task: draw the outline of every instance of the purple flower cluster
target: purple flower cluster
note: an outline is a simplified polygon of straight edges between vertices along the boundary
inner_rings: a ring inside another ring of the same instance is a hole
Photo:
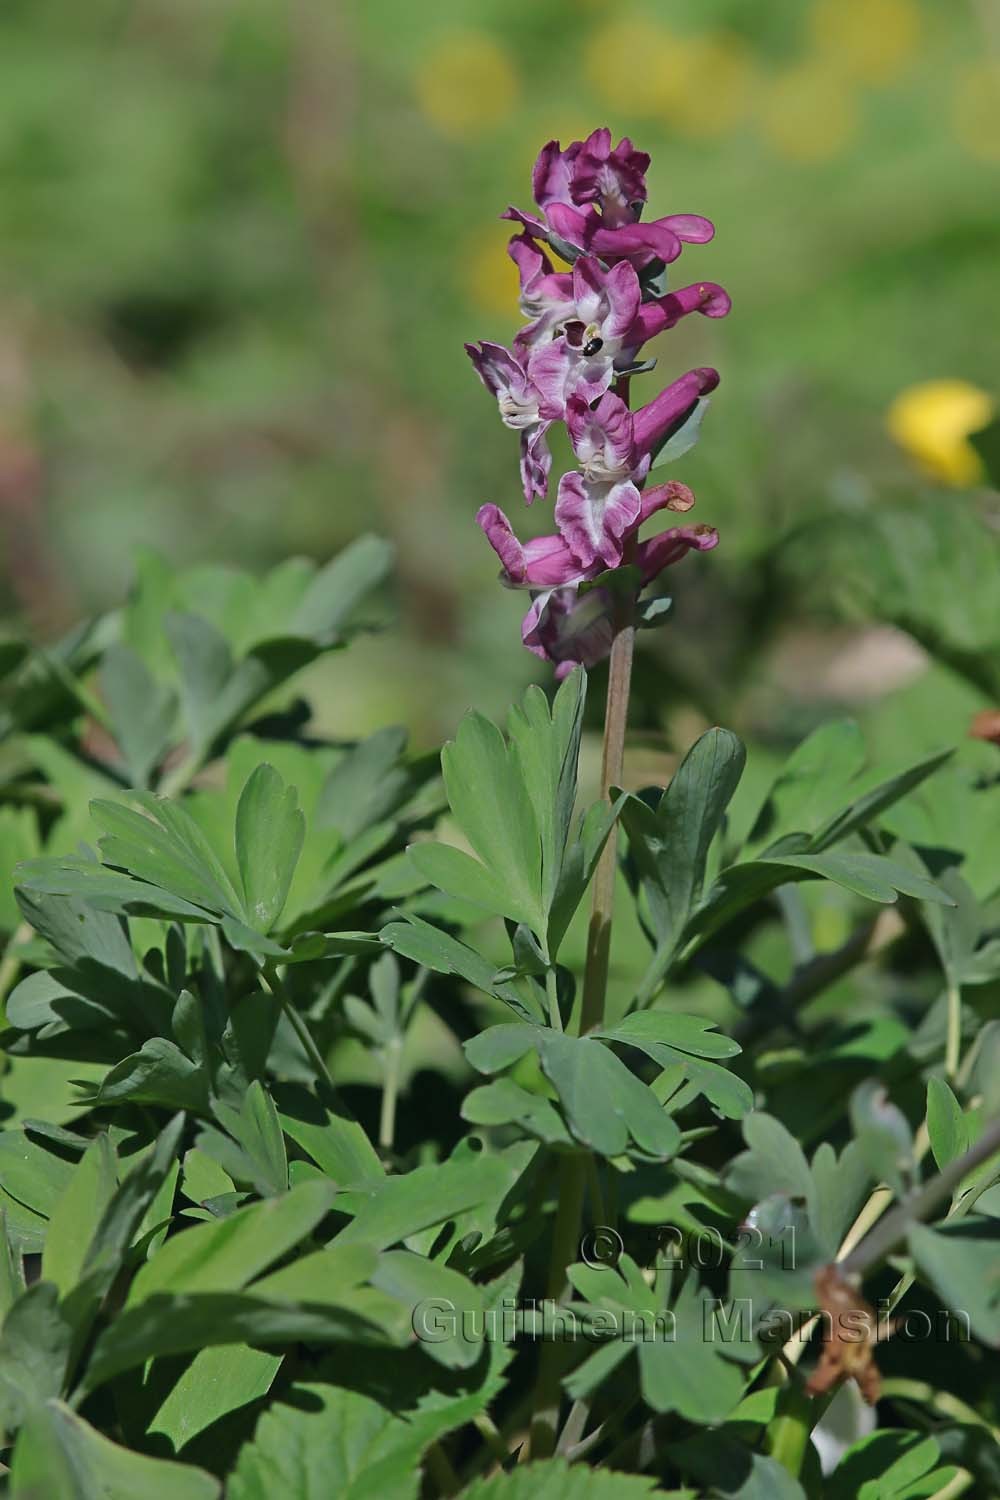
[[[666,443],[699,419],[703,398],[718,385],[718,373],[709,367],[691,370],[634,413],[620,394],[631,375],[652,367],[639,361],[644,344],[691,312],[718,318],[728,313],[731,301],[721,286],[705,282],[666,292],[665,267],[680,255],[684,242],[706,243],[715,233],[710,220],[680,214],[641,223],[649,158],[625,138],[613,150],[610,130],[600,129],[564,150],[551,141],[538,156],[532,179],[538,214],[508,208],[504,216],[522,226],[507,248],[519,271],[522,312],[528,320],[509,349],[489,342],[465,346],[484,385],[497,401],[501,420],[520,433],[522,486],[527,503],[547,495],[552,459],[546,435],[554,422],[564,422],[579,466],[559,479],[554,509],[558,533],[521,544],[504,513],[492,503],[481,508],[476,519],[503,563],[502,582],[532,592],[521,635],[529,650],[556,663],[559,677],[581,662],[590,666],[608,654],[615,630],[614,592],[596,579],[627,562],[637,569],[641,587],[690,550],[710,550],[718,536],[710,526],[674,527],[641,544],[636,537],[641,524],[658,510],[688,511],[695,501],[691,491],[676,482],[645,488],[651,467]],[[549,249],[570,269],[554,269]]]

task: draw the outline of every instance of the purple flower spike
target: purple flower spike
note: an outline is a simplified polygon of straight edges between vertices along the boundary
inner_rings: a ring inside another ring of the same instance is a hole
[[[547,492],[551,462],[546,435],[553,422],[565,422],[577,466],[559,480],[554,513],[558,532],[522,543],[497,505],[483,505],[476,519],[501,562],[504,586],[529,590],[532,602],[521,629],[526,648],[554,663],[559,678],[579,663],[590,666],[607,656],[629,605],[621,590],[640,589],[690,551],[709,551],[719,542],[711,526],[676,526],[642,542],[639,529],[659,511],[688,512],[695,502],[690,489],[676,481],[645,488],[655,458],[720,380],[714,368],[691,369],[636,412],[627,405],[628,376],[639,376],[642,345],[693,313],[716,319],[730,312],[729,295],[714,282],[699,282],[656,296],[661,266],[676,259],[685,244],[705,244],[715,234],[710,220],[694,215],[670,215],[642,223],[649,158],[625,138],[614,147],[610,131],[603,127],[565,148],[551,140],[538,155],[532,180],[538,213],[511,208],[502,216],[522,225],[507,247],[519,273],[522,312],[528,321],[515,337],[512,351],[494,343],[467,347],[481,378],[497,401],[503,422],[520,432],[522,480],[527,501]],[[635,570],[618,574],[613,588],[600,577],[627,561]],[[698,433],[694,422],[673,449],[678,456]],[[545,245],[572,268],[556,271]]]
[[[585,568],[599,561],[608,569],[621,564],[625,537],[631,535],[640,514],[641,496],[635,484],[629,478],[612,481],[591,480],[577,472],[570,472],[561,478],[555,509],[555,517],[560,530],[580,564]]]
[[[515,345],[519,350],[535,344],[557,332],[567,322],[576,317],[576,306],[573,293],[573,277],[571,272],[556,273],[550,261],[532,237],[526,232],[510,239],[507,252],[518,268],[521,291],[521,312],[533,322],[519,333]]]
[[[600,208],[604,225],[611,226],[635,222],[639,217],[647,196],[645,174],[651,161],[648,154],[634,150],[631,140],[625,137],[613,151],[610,130],[603,128],[593,132],[574,159],[570,179],[570,194],[574,204],[596,203]]]
[[[633,460],[633,416],[620,398],[609,392],[593,407],[574,395],[567,404],[566,424],[575,454],[582,466],[584,478],[606,480],[624,477],[635,467]]]
[[[626,262],[619,263],[610,270],[605,270],[597,259],[582,257],[574,264],[572,278],[577,320],[582,324],[581,344],[583,355],[602,353],[606,359],[620,352],[627,336],[637,319],[641,303],[641,291],[638,277],[633,267]]]
[[[682,318],[694,312],[710,318],[719,318],[727,315],[731,309],[731,300],[726,292],[717,284],[705,282],[686,287],[641,306],[635,323],[630,331],[629,344],[637,348],[649,339],[674,326]]]
[[[503,567],[502,580],[509,587],[545,588],[580,580],[585,573],[562,536],[556,535],[541,537],[523,544],[516,537],[506,516],[496,505],[488,504],[480,508],[476,520],[499,558]]]
[[[522,624],[522,642],[533,653],[556,664],[556,678],[561,679],[578,664],[594,666],[609,654],[615,635],[615,602],[611,589],[596,587],[581,590],[579,583],[570,583],[542,591],[535,596]],[[667,567],[681,560],[690,551],[709,551],[718,544],[718,535],[713,527],[698,526],[687,528],[672,528],[639,547],[636,560],[645,586]]]
[[[592,589],[581,595],[576,586],[554,588],[539,595],[532,603],[522,623],[522,643],[539,658],[556,663],[555,677],[560,680],[579,664],[589,667],[597,664],[609,654],[614,638],[613,598],[608,590],[602,588]]]
[[[537,497],[544,497],[547,491],[551,457],[545,435],[557,411],[548,415],[543,410],[545,403],[542,394],[514,355],[501,345],[485,342],[480,345],[466,344],[465,348],[487,390],[497,399],[500,416],[505,425],[521,433],[521,473],[525,497],[529,504]]]
[[[598,400],[608,388],[613,377],[612,361],[601,353],[590,358],[570,346],[564,335],[532,350],[529,362],[531,377],[541,396],[543,414],[551,420],[562,420],[571,397],[578,396],[586,402]]]
[[[640,455],[655,453],[662,444],[669,431],[701,397],[715,389],[719,382],[718,372],[711,368],[700,368],[688,372],[667,388],[653,401],[634,414],[633,427],[636,453]]]

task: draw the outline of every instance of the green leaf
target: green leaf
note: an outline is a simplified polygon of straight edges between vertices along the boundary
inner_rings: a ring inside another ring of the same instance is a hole
[[[931,755],[871,789],[831,819],[811,838],[810,851],[814,853],[822,852],[868,823],[927,779],[953,756],[954,751],[950,748]]]
[[[752,1339],[731,1339],[715,1314],[716,1303],[707,1291],[698,1289],[690,1276],[681,1287],[672,1308],[673,1320],[669,1339],[658,1338],[638,1344],[640,1383],[644,1400],[657,1412],[675,1411],[699,1425],[721,1422],[741,1399],[748,1377],[737,1361],[752,1363],[760,1353]]]
[[[835,814],[850,783],[863,767],[865,760],[864,741],[857,723],[852,720],[836,720],[820,726],[795,749],[782,767],[755,821],[745,847],[745,853],[756,852],[780,838],[796,832],[812,835]]]
[[[200,757],[206,753],[230,716],[227,694],[235,677],[235,665],[229,643],[221,632],[207,620],[194,613],[171,612],[165,616],[164,625],[179,669],[181,701],[193,750]]]
[[[148,1423],[146,1430],[151,1438],[164,1437],[177,1452],[223,1417],[258,1400],[267,1394],[282,1363],[282,1356],[235,1343],[201,1350],[180,1374]]]
[[[95,823],[106,831],[99,844],[105,864],[122,869],[133,877],[163,889],[174,896],[217,913],[224,913],[245,921],[246,914],[240,898],[223,865],[196,822],[182,805],[144,793],[135,793],[133,799],[143,811],[100,800],[90,804]]]
[[[0,1323],[5,1318],[10,1308],[25,1289],[20,1255],[13,1248],[7,1226],[6,1212],[0,1205]]]
[[[15,1200],[25,1205],[46,1218],[50,1218],[59,1200],[70,1184],[75,1168],[62,1157],[47,1149],[27,1135],[23,1127],[0,1131],[0,1187]]]
[[[889,1100],[885,1087],[876,1080],[866,1080],[855,1089],[850,1100],[850,1117],[855,1137],[874,1180],[886,1182],[897,1197],[902,1197],[913,1185],[916,1169],[912,1131],[902,1111]]]
[[[953,905],[952,898],[938,886],[896,861],[865,852],[849,853],[835,851],[819,855],[771,854],[766,858],[731,866],[722,871],[701,905],[693,914],[684,935],[684,941],[702,940],[742,910],[789,881],[818,878],[826,879],[868,899],[886,904],[895,903],[898,891],[923,900]]]
[[[329,1211],[336,1193],[332,1185],[322,1180],[303,1184],[287,1193],[240,1209],[225,1219],[201,1224],[172,1236],[149,1262],[140,1269],[130,1289],[126,1305],[131,1308],[160,1292],[179,1293],[238,1290],[309,1235]]]
[[[720,1500],[806,1500],[806,1492],[794,1477],[773,1457],[753,1451],[724,1429],[694,1435],[683,1442],[671,1444],[667,1451],[671,1460],[685,1473],[689,1473],[702,1484],[710,1487],[709,1492]],[[737,1431],[738,1412],[729,1426]]]
[[[866,1435],[848,1449],[828,1482],[828,1500],[908,1500],[937,1495],[945,1489],[948,1475],[942,1470],[934,1474],[941,1457],[939,1444],[935,1437],[914,1432],[883,1429]]]
[[[516,1124],[525,1132],[549,1144],[570,1147],[572,1142],[561,1117],[549,1099],[522,1088],[510,1079],[504,1078],[472,1090],[464,1099],[461,1110],[462,1118],[473,1124],[489,1126]]]
[[[652,1009],[627,1015],[612,1028],[593,1033],[606,1039],[624,1042],[641,1048],[654,1047],[648,1054],[659,1061],[658,1051],[662,1050],[664,1067],[689,1055],[718,1059],[734,1057],[742,1051],[739,1044],[730,1038],[718,1034],[715,1028],[717,1023],[702,1017],[681,1014],[661,1009]]]
[[[354,1219],[338,1236],[337,1245],[363,1243],[381,1250],[400,1243],[421,1230],[440,1223],[487,1200],[493,1187],[487,1160],[479,1157],[468,1161],[450,1160],[435,1166],[419,1167],[403,1175],[385,1178],[377,1183],[369,1182],[358,1194],[359,1205]]]
[[[376,1290],[334,1286],[329,1271],[323,1270],[322,1283],[311,1287],[307,1298],[283,1301],[255,1289],[242,1293],[157,1294],[140,1304],[124,1310],[96,1341],[84,1378],[84,1390],[94,1390],[120,1373],[144,1364],[148,1359],[189,1353],[224,1344],[285,1345],[299,1341],[321,1344],[369,1345],[402,1347],[412,1340],[411,1312]],[[297,1275],[304,1262],[300,1260],[287,1269]]]
[[[963,1154],[969,1145],[968,1126],[959,1103],[947,1082],[941,1078],[933,1076],[928,1081],[927,1090],[926,1119],[932,1153],[939,1170]]]
[[[54,1284],[62,1298],[78,1283],[92,1238],[110,1203],[116,1184],[116,1162],[114,1150],[107,1134],[102,1133],[91,1144],[77,1165],[65,1190],[55,1205],[48,1227],[41,1269],[42,1280]]]
[[[9,1309],[0,1334],[0,1431],[15,1431],[37,1406],[61,1392],[71,1348],[72,1328],[59,1309],[57,1288],[49,1282],[38,1281],[28,1288]]]
[[[564,852],[569,839],[577,786],[577,773],[586,691],[586,672],[578,667],[563,680],[550,708],[543,692],[536,686],[530,687],[508,716],[508,730],[512,752],[533,811],[541,843],[542,871],[542,900],[546,910],[551,907],[561,875]]]
[[[209,1080],[205,1069],[189,1060],[174,1043],[164,1038],[155,1037],[144,1043],[140,1051],[125,1058],[107,1073],[91,1096],[94,1105],[116,1104],[127,1101],[202,1112],[208,1108]]]
[[[215,1500],[222,1494],[219,1480],[201,1469],[132,1452],[110,1441],[62,1403],[54,1400],[37,1410],[18,1438],[11,1465],[11,1500],[112,1500],[206,1500]]]
[[[482,1354],[485,1328],[485,1293],[457,1271],[406,1250],[382,1252],[370,1280],[372,1285],[398,1300],[410,1311],[411,1321],[419,1320],[421,1309],[431,1307],[438,1315],[431,1325],[432,1336],[424,1341],[424,1353],[437,1362],[451,1369],[466,1369],[476,1364]]]
[[[531,799],[519,771],[519,758],[514,746],[508,746],[497,727],[477,712],[464,717],[454,738],[442,750],[442,769],[449,802],[458,824],[488,871],[506,891],[514,919],[525,923],[540,935],[544,928],[540,834]]]
[[[993,489],[1000,489],[1000,418],[995,418],[983,428],[971,434],[968,440],[980,456],[987,481]]]
[[[677,460],[686,454],[698,442],[704,417],[711,403],[709,397],[699,397],[679,420],[660,447],[656,450],[651,469]]]
[[[277,922],[285,904],[305,837],[305,819],[298,807],[298,794],[294,787],[287,787],[277,771],[270,765],[262,764],[250,776],[241,795],[236,811],[235,838],[237,860],[243,887],[243,904],[251,926],[263,933],[270,932]]]
[[[663,970],[680,941],[685,926],[700,897],[711,843],[721,825],[725,812],[742,775],[746,751],[736,736],[718,727],[703,734],[686,755],[654,811],[638,797],[627,798],[620,813],[629,838],[629,852],[644,881],[658,944],[658,965]]]
[[[404,728],[386,727],[347,750],[326,777],[316,805],[315,822],[317,828],[337,830],[345,844],[351,842],[364,830],[382,821],[396,806],[410,784],[409,771],[400,762],[406,748],[407,734]]]
[[[743,1199],[755,1202],[778,1191],[808,1200],[813,1190],[813,1181],[808,1162],[800,1145],[781,1122],[771,1115],[755,1110],[748,1114],[742,1122],[742,1133],[748,1149],[732,1159],[726,1172],[726,1186]]]
[[[147,788],[151,771],[163,760],[174,740],[177,714],[177,699],[170,687],[156,681],[139,655],[126,644],[114,644],[103,655],[100,673],[102,695],[107,705],[112,729],[135,787]]]
[[[674,1014],[663,1010],[649,1010],[631,1013],[612,1028],[593,1034],[638,1048],[664,1068],[680,1066],[692,1089],[702,1094],[724,1114],[732,1118],[740,1118],[753,1108],[753,1092],[745,1081],[711,1059],[732,1057],[740,1052],[738,1044],[709,1030],[713,1024],[701,1018]]]
[[[308,638],[318,643],[326,643],[336,638],[361,600],[387,578],[393,564],[394,550],[392,544],[382,538],[366,534],[356,539],[320,570],[311,581],[288,627],[288,634]]]
[[[386,1173],[381,1161],[363,1129],[339,1101],[318,1097],[300,1085],[281,1084],[274,1086],[273,1095],[283,1131],[303,1149],[326,1175],[341,1187],[351,1188],[380,1180]]]
[[[425,1356],[417,1350],[385,1352],[357,1348],[349,1361],[341,1359],[311,1373],[308,1382],[297,1382],[259,1420],[253,1441],[243,1447],[229,1483],[228,1500],[268,1500],[279,1494],[298,1500],[415,1500],[421,1483],[420,1458],[433,1441],[478,1415],[500,1388],[500,1372],[509,1357],[502,1344],[492,1344],[486,1371],[438,1372],[430,1386]],[[493,1287],[485,1289],[491,1301],[495,1295]]]
[[[993,1347],[1000,1347],[1000,1298],[997,1285],[997,1267],[1000,1262],[1000,1225],[996,1218],[972,1216],[933,1228],[915,1224],[909,1231],[908,1245],[918,1272],[959,1320],[967,1319],[976,1338]]]
[[[480,1072],[490,1074],[501,1071],[525,1055],[538,1044],[539,1029],[526,1023],[508,1023],[488,1028],[463,1044],[464,1050],[471,1065]]]
[[[238,1112],[220,1103],[216,1105],[216,1112],[219,1119],[242,1148],[251,1164],[254,1186],[265,1196],[285,1193],[288,1185],[288,1164],[281,1125],[275,1105],[258,1078],[250,1084]]]
[[[184,1115],[175,1115],[161,1130],[154,1143],[134,1165],[115,1190],[88,1244],[77,1287],[67,1300],[66,1313],[79,1337],[89,1324],[125,1260],[136,1236],[140,1233],[149,1213],[162,1204],[163,1195],[175,1179],[176,1161],[184,1126]]]
[[[499,1473],[490,1478],[476,1480],[463,1491],[463,1500],[641,1500],[655,1493],[667,1500],[666,1493],[655,1489],[656,1479],[617,1472],[592,1470],[581,1464],[571,1466],[564,1460],[558,1458],[519,1465],[509,1474]]]
[[[459,849],[446,844],[426,842],[411,845],[407,852],[411,864],[428,883],[447,894],[517,922],[525,921],[524,910],[502,879],[495,877],[486,866]]]
[[[477,988],[500,999],[527,1021],[541,1021],[543,1011],[531,991],[508,983],[495,983],[496,965],[455,938],[417,917],[410,916],[404,921],[390,922],[379,934],[380,940],[395,952],[439,973],[458,975]]]
[[[576,1038],[549,1031],[537,1032],[542,1068],[558,1094],[571,1132],[582,1145],[611,1158],[622,1154],[632,1139],[642,1153],[663,1160],[675,1154],[680,1144],[680,1130],[653,1094],[605,1045],[589,1037]]]
[[[16,869],[19,901],[33,924],[38,908],[33,899],[36,895],[79,898],[97,913],[125,913],[203,922],[209,919],[209,909],[174,895],[160,887],[108,868],[89,857],[65,856],[28,861]]]

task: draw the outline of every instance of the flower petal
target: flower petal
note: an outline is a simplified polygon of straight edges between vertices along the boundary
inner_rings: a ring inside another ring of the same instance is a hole
[[[550,422],[544,421],[522,431],[520,468],[525,499],[529,505],[536,498],[544,498],[548,491],[548,478],[553,458],[546,437]]]
[[[717,530],[710,526],[700,525],[692,527],[671,528],[642,544],[637,548],[637,561],[644,584],[648,583],[666,567],[681,560],[690,550],[707,551],[717,546],[719,539]]]
[[[575,471],[562,476],[555,508],[555,519],[571,550],[583,567],[588,567],[598,560],[609,568],[617,567],[622,560],[623,540],[638,520],[641,504],[640,492],[630,480],[611,482],[592,481]]]
[[[678,422],[700,397],[714,389],[719,384],[719,375],[715,369],[706,367],[689,371],[663,391],[651,402],[634,414],[634,436],[637,455],[654,454],[661,447],[671,428]]]
[[[626,477],[633,470],[633,418],[626,404],[615,394],[607,392],[594,408],[576,395],[567,402],[566,422],[573,449],[588,479],[611,479]]]

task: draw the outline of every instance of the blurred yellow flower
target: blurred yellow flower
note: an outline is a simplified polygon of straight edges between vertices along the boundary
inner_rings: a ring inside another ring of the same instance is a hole
[[[678,50],[683,44],[663,28],[645,20],[627,19],[612,21],[595,31],[585,44],[583,56],[584,75],[589,91],[604,103],[618,110],[649,115],[656,114],[662,102],[664,80],[675,75],[679,64]]]
[[[1000,162],[1000,62],[988,61],[970,65],[959,72],[955,77],[952,110],[955,133],[963,147],[973,156],[989,162]]]
[[[887,83],[899,75],[918,50],[922,28],[922,16],[916,0],[814,0],[810,15],[810,24],[816,46],[831,66],[841,68],[850,76],[871,83]]]
[[[749,110],[755,86],[755,66],[749,49],[741,39],[725,31],[677,40],[669,75],[663,78],[661,108],[668,121],[680,134],[701,139],[708,137],[721,138],[731,133],[745,118]]]
[[[591,92],[616,109],[662,119],[682,134],[700,138],[725,136],[746,114],[752,88],[753,66],[748,47],[738,38],[724,31],[692,36],[674,35],[664,28],[639,19],[607,23],[589,38],[584,50],[584,72]]]
[[[995,403],[988,393],[961,379],[940,379],[914,385],[901,392],[890,405],[886,419],[888,431],[897,444],[918,461],[924,471],[957,487],[972,486],[982,479],[983,471],[979,456],[968,440],[970,435],[986,426],[995,412]]]
[[[836,72],[819,59],[801,63],[763,80],[760,86],[759,121],[764,137],[775,150],[788,158],[804,162],[817,162],[835,157],[852,143],[859,127],[859,114],[856,94]]]
[[[515,226],[507,226],[505,233],[494,227],[477,231],[464,242],[459,251],[459,259],[465,291],[472,305],[481,311],[493,315],[506,315],[513,323],[518,317],[518,279],[516,267],[506,254],[506,242]]]
[[[452,32],[421,60],[415,75],[414,84],[418,103],[423,112],[442,133],[457,138],[488,131],[508,117],[517,104],[520,90],[515,60],[504,46],[485,32]]]

